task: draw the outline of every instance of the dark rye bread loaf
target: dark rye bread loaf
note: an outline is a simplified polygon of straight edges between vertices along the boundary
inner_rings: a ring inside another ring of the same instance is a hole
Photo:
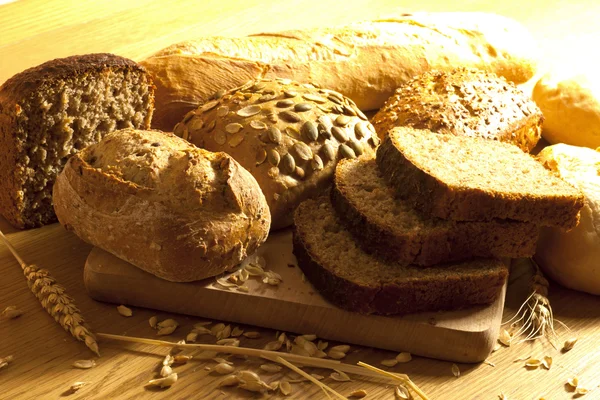
[[[87,146],[97,142],[107,133],[122,128],[149,128],[154,104],[154,87],[150,77],[143,68],[131,60],[111,54],[89,54],[52,60],[13,76],[0,87],[0,212],[13,225],[20,228],[40,226],[55,221],[52,200],[52,187],[56,177],[70,156]]]
[[[433,71],[422,74],[398,88],[393,96],[389,98],[373,119],[373,124],[382,139],[387,131],[394,127],[405,126],[421,129],[428,129],[438,133],[452,134],[458,136],[481,137],[515,144],[525,151],[531,151],[540,139],[543,117],[540,110],[530,97],[512,83],[490,72],[460,68],[456,70],[447,72]]]
[[[531,156],[514,145],[480,138],[462,137],[403,127],[391,129],[377,152],[377,163],[382,174],[396,190],[399,196],[423,213],[440,218],[461,221],[487,221],[495,219],[510,219],[566,229],[576,226],[579,219],[579,211],[583,205],[583,195],[576,189],[556,176]]]
[[[502,261],[495,259],[480,259],[467,262],[425,268],[386,263],[364,252],[338,219],[328,198],[325,196],[303,202],[294,213],[294,253],[303,272],[316,289],[330,302],[346,310],[363,313],[399,314],[459,308],[471,305],[491,303],[498,295],[508,275],[508,268]]]
[[[405,201],[398,198],[395,191],[380,174],[374,158],[360,158],[351,160],[341,160],[336,169],[331,197],[332,203],[344,225],[354,236],[364,251],[401,264],[414,264],[427,266],[445,262],[464,260],[475,257],[507,257],[511,258],[528,257],[534,255],[539,229],[535,224],[503,220],[458,222],[427,216],[416,211]]]

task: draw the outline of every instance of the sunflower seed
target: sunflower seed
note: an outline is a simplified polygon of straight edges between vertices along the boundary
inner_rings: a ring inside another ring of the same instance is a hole
[[[291,394],[292,390],[291,384],[287,381],[284,380],[280,382],[279,387],[280,392],[285,396],[287,396]]]
[[[148,383],[153,386],[165,387],[169,387],[173,385],[177,380],[178,377],[176,372],[166,377],[157,379],[150,380]]]
[[[260,369],[270,373],[273,373],[280,372],[282,368],[280,365],[272,364],[262,364],[261,366],[260,364]]]
[[[237,123],[230,123],[225,126],[225,128],[226,132],[232,134],[238,133],[239,131],[243,129],[243,127],[241,124]]]
[[[294,105],[294,101],[290,99],[284,99],[286,100],[281,100],[276,103],[276,107],[281,108],[285,108]]]
[[[119,305],[117,308],[119,314],[126,317],[131,317],[132,315],[132,310],[129,308],[123,305]]]
[[[161,367],[160,376],[162,377],[166,377],[172,374],[173,372],[172,367],[171,367],[167,365]]]
[[[387,360],[383,360],[379,363],[381,364],[388,367],[393,367],[398,364],[398,360],[394,359],[385,359]]]
[[[305,139],[310,142],[312,141],[316,141],[318,138],[319,133],[317,128],[313,122],[311,121],[306,121],[302,126],[301,131]]]
[[[339,152],[342,158],[347,158],[352,159],[356,158],[356,154],[355,154],[354,150],[347,145],[343,143],[339,146]]]
[[[255,339],[260,338],[260,333],[258,332],[252,331],[250,332],[245,332],[244,331],[243,336],[251,339]]]
[[[229,338],[231,334],[231,325],[227,325],[221,330],[217,332],[215,336],[217,340]]]
[[[288,153],[281,157],[281,168],[284,173],[290,174],[294,172],[295,170],[296,164],[294,158]]]
[[[201,107],[199,111],[201,112],[199,113],[204,113],[211,110],[216,107],[219,103],[219,101],[215,100],[216,101],[211,101],[207,103],[206,103],[202,106]]]
[[[88,369],[92,368],[96,366],[96,362],[93,360],[76,360],[72,365],[73,367],[81,369]]]
[[[239,132],[229,139],[228,143],[230,147],[234,148],[241,144],[242,142],[245,138],[245,134],[243,132]]]
[[[218,386],[221,387],[235,386],[236,385],[240,382],[239,381],[238,377],[234,375],[231,375],[227,377],[220,381]]]
[[[299,115],[291,111],[284,111],[280,113],[279,114],[280,119],[281,118],[285,121],[294,123],[296,122],[300,122],[302,119]]]
[[[292,90],[284,90],[283,92],[285,97],[290,98],[296,97],[297,96],[297,92]]]
[[[411,361],[412,359],[412,357],[410,353],[406,352],[402,352],[398,354],[395,359],[399,362],[401,363],[405,363]]]
[[[335,151],[332,145],[328,143],[325,143],[321,148],[324,160],[335,160]]]
[[[358,390],[356,390],[351,393],[350,393],[349,397],[354,398],[363,398],[367,396],[367,394],[366,390],[362,389]]]
[[[340,142],[343,143],[347,141],[348,139],[348,135],[342,128],[335,126],[331,128],[331,132],[334,138]]]
[[[313,157],[312,161],[311,159],[311,168],[316,171],[322,170],[324,166],[322,159],[317,155],[316,154]]]
[[[151,328],[156,329],[157,325],[157,318],[156,316],[152,316],[149,320],[149,324]]]
[[[313,156],[312,150],[311,149],[308,145],[303,142],[298,142],[293,145],[293,148],[296,153],[300,159],[305,160],[311,160]]]
[[[227,139],[226,133],[224,131],[220,130],[218,130],[215,134],[215,142],[220,145],[222,145],[226,143]]]
[[[255,115],[259,113],[262,109],[260,105],[251,105],[243,108],[237,111],[237,115],[241,117],[247,117]]]
[[[231,373],[234,371],[234,367],[231,365],[227,363],[220,363],[216,365],[213,370],[218,373],[223,375]]]
[[[565,342],[562,349],[563,352],[566,352],[572,349],[578,340],[577,338],[572,338],[565,341]]]
[[[336,118],[335,123],[343,127],[347,125],[350,122],[351,118],[345,115],[341,115]],[[343,113],[343,109],[342,107],[342,111]]]
[[[327,102],[327,99],[324,98],[320,96],[310,93],[306,93],[302,95],[303,98],[307,100],[322,104]]]
[[[345,115],[353,117],[354,116],[356,116],[356,113],[354,109],[347,105],[343,105],[343,111]]]
[[[452,372],[455,377],[459,377],[460,375],[460,370],[457,364],[452,364],[452,369],[451,367]]]
[[[403,400],[412,400],[412,397],[409,391],[405,386],[401,385],[397,386],[396,385],[395,391],[394,391],[396,399]]]
[[[218,108],[217,107],[216,114],[219,117],[223,117],[227,115],[229,111],[229,108],[226,106],[222,106]]]
[[[363,154],[363,148],[362,144],[358,141],[354,139],[350,139],[346,144],[352,149],[357,156],[359,156]]]
[[[264,122],[256,120],[252,120],[249,125],[254,129],[257,130],[264,130],[268,127],[267,126]]]
[[[299,103],[294,106],[294,111],[299,112],[304,112],[309,111],[314,108],[313,107],[311,104],[307,103]]]
[[[345,373],[341,371],[337,370],[333,370],[336,371],[330,374],[330,378],[336,381],[341,382],[346,382],[351,381],[350,377]]]
[[[367,127],[366,126],[367,123],[362,121],[357,123],[354,127],[354,131],[357,139],[361,139],[361,138],[370,136],[371,134]]]
[[[73,383],[70,387],[71,392],[75,392],[77,391],[87,384],[89,382],[84,382],[81,381]]]

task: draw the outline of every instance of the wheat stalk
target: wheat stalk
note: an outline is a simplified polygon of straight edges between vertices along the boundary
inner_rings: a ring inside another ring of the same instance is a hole
[[[0,230],[0,237],[14,257],[21,266],[29,288],[38,299],[44,309],[66,330],[70,332],[72,336],[79,340],[84,342],[89,349],[99,356],[99,348],[94,335],[86,325],[80,311],[76,306],[73,298],[68,295],[65,288],[57,283],[48,270],[40,268],[33,264],[29,265],[22,259],[3,233]]]

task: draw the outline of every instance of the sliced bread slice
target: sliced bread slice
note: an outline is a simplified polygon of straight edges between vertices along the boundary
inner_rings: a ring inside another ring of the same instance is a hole
[[[462,221],[488,221],[494,219],[510,219],[569,229],[577,225],[579,218],[579,211],[583,205],[583,196],[579,191],[555,175],[531,156],[514,145],[480,138],[462,137],[403,127],[391,129],[377,152],[377,163],[382,174],[395,188],[399,196],[425,214],[441,218]]]
[[[458,222],[427,216],[416,211],[405,201],[398,198],[394,190],[385,180],[380,173],[374,158],[361,158],[350,160],[341,160],[336,169],[331,197],[332,203],[344,225],[353,234],[364,251],[401,264],[433,265],[443,262],[463,260],[475,257],[529,257],[534,254],[538,237],[539,229],[535,224],[505,220]]]
[[[294,213],[294,253],[304,274],[319,292],[332,303],[341,308],[359,313],[398,314],[461,308],[471,305],[491,303],[497,298],[508,274],[508,268],[503,261],[495,259],[481,259],[460,263],[427,268],[387,263],[364,252],[338,219],[328,198],[324,196],[303,202]]]

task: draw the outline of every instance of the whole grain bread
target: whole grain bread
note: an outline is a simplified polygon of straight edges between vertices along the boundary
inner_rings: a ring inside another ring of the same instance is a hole
[[[439,133],[473,137],[481,137],[515,144],[528,153],[534,148],[541,136],[543,116],[536,104],[520,89],[505,79],[489,72],[460,68],[453,71],[433,71],[425,73],[400,86],[373,118],[373,123],[381,139],[392,127],[407,126],[420,129],[426,129]]]
[[[321,193],[330,187],[337,161],[343,158],[353,158],[362,154],[374,155],[374,148],[379,144],[379,140],[367,118],[351,100],[332,90],[317,88],[310,84],[302,84],[288,80],[278,79],[253,81],[225,93],[218,99],[205,104],[190,113],[176,126],[175,133],[196,145],[211,151],[223,151],[229,154],[255,177],[266,197],[271,213],[273,230],[291,225],[294,208],[304,199]]]
[[[535,224],[504,220],[461,222],[440,219],[421,214],[397,196],[395,191],[380,174],[375,159],[364,158],[340,161],[336,169],[333,188],[331,192],[331,200],[338,216],[365,252],[402,264],[413,264],[427,266],[445,262],[464,260],[476,257],[491,258],[508,258],[530,257],[534,254],[539,233],[539,229]]]
[[[429,131],[403,127],[392,129],[377,150],[377,163],[382,174],[396,190],[397,194],[423,213],[440,218],[461,221],[489,221],[495,219],[510,219],[566,229],[577,226],[580,211],[583,205],[583,196],[581,192],[556,176],[529,154],[524,152],[514,145],[485,139],[439,134]]]
[[[71,157],[54,185],[54,206],[60,223],[83,239],[146,271],[166,280],[183,282],[197,280],[217,275],[236,266],[266,240],[270,223],[270,215],[264,196],[254,178],[226,153],[213,153],[196,147],[170,133],[125,129],[110,134],[97,144],[90,146]]]
[[[392,314],[403,314],[424,311],[455,309],[477,304],[491,303],[499,294],[508,274],[508,268],[504,262],[496,259],[481,259],[460,263],[443,265],[425,268],[384,262],[364,252],[338,219],[328,198],[324,197],[304,201],[297,209],[294,216],[295,224],[293,240],[293,251],[304,274],[317,290],[332,303],[346,310],[363,313]]]
[[[320,27],[311,29],[264,33],[243,37],[205,37],[172,45],[141,62],[152,75],[157,85],[157,108],[152,127],[168,131],[189,111],[208,100],[219,89],[229,90],[250,80],[279,77],[292,79],[301,82],[313,82],[323,87],[338,91],[355,101],[362,110],[379,109],[398,86],[429,70],[449,71],[462,66],[494,72],[516,83],[526,82],[535,74],[537,67],[537,46],[531,34],[519,22],[499,15],[476,12],[443,12],[439,13],[404,13],[372,21],[359,22],[339,27]]]
[[[154,104],[154,87],[151,79],[143,68],[131,60],[110,54],[90,54],[52,60],[18,74],[6,81],[0,88],[0,212],[13,225],[20,228],[40,226],[56,220],[52,206],[52,187],[56,177],[70,156],[85,147],[100,140],[106,133],[123,128],[149,128]]]

